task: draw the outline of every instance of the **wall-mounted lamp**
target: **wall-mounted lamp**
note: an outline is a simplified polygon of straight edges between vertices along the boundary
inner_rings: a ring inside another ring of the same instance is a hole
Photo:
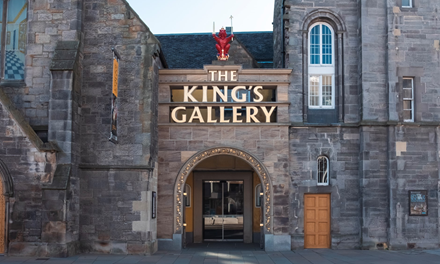
[[[182,194],[185,196],[187,196],[187,193],[185,192]]]
[[[261,227],[265,224],[262,223],[260,223],[260,227]]]
[[[188,225],[185,223],[183,223],[183,226],[186,227]]]

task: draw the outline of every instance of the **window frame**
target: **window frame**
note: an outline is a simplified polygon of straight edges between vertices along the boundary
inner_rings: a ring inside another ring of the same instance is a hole
[[[323,22],[313,23],[309,28],[308,33],[308,65],[308,109],[336,109],[335,99],[336,95],[335,74],[335,43],[336,45],[335,36],[335,32],[333,28],[329,23]],[[331,64],[323,64],[323,52],[322,29],[323,24],[330,30],[331,34]],[[312,43],[311,32],[316,26],[320,26],[319,40],[320,38],[319,48],[320,64],[312,64],[311,61],[312,54],[311,53],[311,47]],[[330,106],[322,104],[323,92],[322,94],[323,89],[322,88],[323,84],[322,80],[324,76],[331,76],[331,84],[332,82],[331,94],[332,98]],[[318,76],[319,80],[318,97],[319,95],[318,105],[311,105],[312,96],[311,95],[311,76]]]
[[[414,77],[403,77],[402,80],[402,117],[404,122],[414,122],[415,111],[414,110]],[[407,101],[411,101],[411,119],[405,119],[404,116],[405,116],[404,113],[405,111],[409,111],[404,108],[404,102]],[[411,80],[411,88],[405,88],[403,84],[404,82],[404,80]],[[407,89],[411,89],[411,98],[406,98],[404,97],[405,93],[404,90]]]
[[[335,80],[334,75],[330,75],[322,74],[324,75],[314,74],[309,74],[308,83],[309,87],[308,98],[308,103],[309,109],[335,109]],[[322,100],[323,96],[322,88],[323,84],[322,79],[323,76],[329,76],[331,77],[332,87],[331,91],[332,95],[331,105],[330,106],[322,104]],[[319,81],[318,94],[319,100],[318,98],[319,105],[311,105],[311,101],[312,97],[311,92],[311,77],[312,77],[315,76],[319,77]]]
[[[409,1],[409,5],[408,6],[404,6],[403,3],[403,2],[402,0],[401,7],[404,8],[413,8],[413,1],[411,0],[407,0]]]
[[[329,186],[330,178],[329,172],[330,170],[330,164],[328,156],[322,155],[317,158],[317,185],[320,186]],[[327,181],[325,182],[320,182],[320,172],[321,172],[319,168],[319,163],[321,158],[324,158],[327,164],[326,171],[327,177]]]
[[[335,33],[332,26],[329,24],[325,22],[316,22],[318,23],[314,23],[309,27],[308,34],[308,64],[309,68],[312,67],[334,67],[335,63],[335,41],[334,39]],[[332,58],[332,63],[330,64],[323,64],[322,61],[323,52],[322,51],[322,25],[324,25],[330,29],[331,35],[331,41],[332,48],[331,52]],[[320,46],[319,50],[320,52],[320,63],[318,64],[312,64],[311,61],[311,33],[312,29],[319,25],[320,27]]]

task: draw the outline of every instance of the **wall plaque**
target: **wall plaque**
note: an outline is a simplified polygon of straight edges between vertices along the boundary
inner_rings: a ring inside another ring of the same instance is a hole
[[[426,190],[410,190],[409,193],[409,215],[412,216],[427,216],[428,214],[428,205],[427,201],[428,195],[428,191]]]

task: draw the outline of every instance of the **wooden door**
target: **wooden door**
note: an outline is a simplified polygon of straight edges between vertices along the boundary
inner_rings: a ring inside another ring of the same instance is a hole
[[[304,244],[305,248],[330,248],[330,243],[331,239],[330,234],[330,194],[305,194],[304,199],[304,210],[305,214],[304,219],[304,225],[305,239]]]

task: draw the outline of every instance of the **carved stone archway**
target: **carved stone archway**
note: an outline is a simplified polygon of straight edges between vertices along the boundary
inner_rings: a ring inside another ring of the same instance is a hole
[[[12,178],[8,169],[5,163],[1,160],[0,161],[0,180],[2,180],[3,184],[3,189],[2,187],[1,193],[6,197],[12,197],[13,195],[13,183]]]
[[[272,183],[268,172],[263,163],[254,156],[243,150],[233,147],[226,147],[222,146],[208,149],[199,152],[194,155],[184,164],[179,172],[175,185],[174,192],[174,234],[181,234],[182,232],[183,200],[183,190],[186,180],[190,173],[199,163],[208,158],[220,155],[228,155],[240,158],[249,164],[259,176],[262,184],[264,185],[264,217],[263,221],[265,234],[273,234],[273,207]]]
[[[0,198],[0,254],[5,254],[7,250],[8,233],[8,229],[7,224],[9,221],[9,198],[13,196],[13,183],[12,178],[8,169],[5,163],[0,159],[0,191],[1,189]]]

